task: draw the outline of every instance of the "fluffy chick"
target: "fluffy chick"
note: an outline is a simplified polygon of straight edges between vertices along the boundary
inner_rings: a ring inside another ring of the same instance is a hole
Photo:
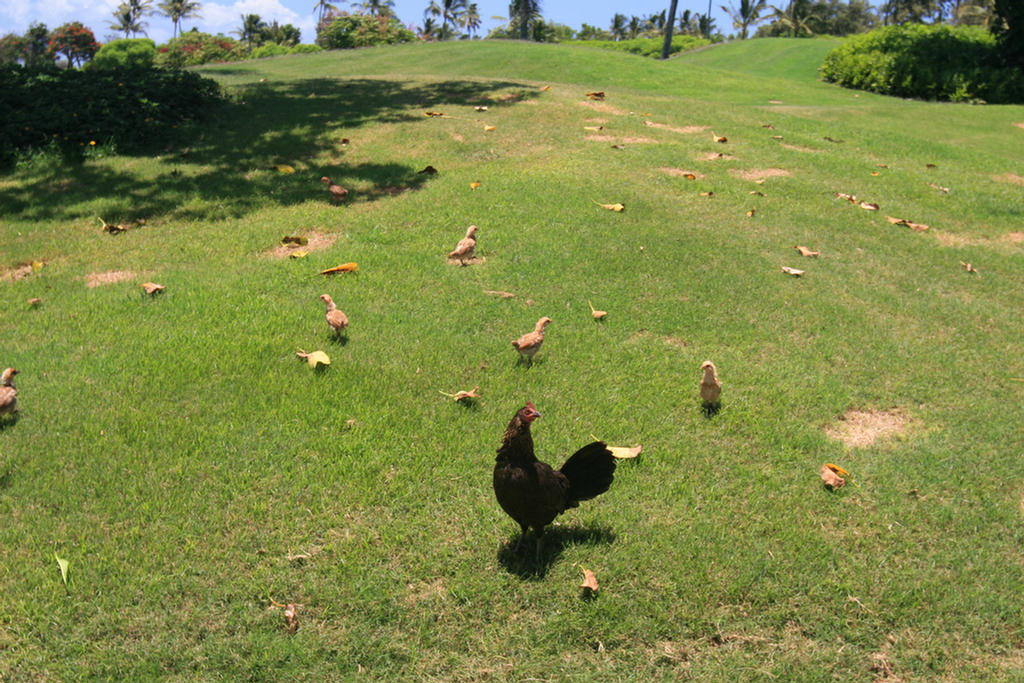
[[[348,194],[348,190],[332,181],[329,177],[325,176],[320,179],[325,184],[333,202],[337,202],[345,200]]]
[[[11,367],[5,369],[0,377],[0,415],[7,415],[15,412],[17,405],[17,391],[13,385],[13,377],[19,373],[19,371]]]
[[[532,363],[532,359],[542,345],[546,326],[552,322],[552,319],[548,317],[542,317],[537,323],[533,331],[523,335],[519,338],[511,342],[513,346],[518,352],[520,356],[520,362],[524,357]]]
[[[449,259],[458,259],[462,265],[465,265],[466,261],[472,258],[475,251],[476,239],[475,235],[478,230],[477,225],[471,225],[467,230],[465,237],[459,241],[455,249],[448,254]]]
[[[704,361],[700,367],[703,372],[703,376],[700,383],[700,395],[705,407],[718,407],[722,386],[717,376],[716,366],[710,361]]]
[[[326,320],[328,324],[337,336],[341,335],[347,327],[349,323],[347,316],[339,309],[328,294],[323,294],[318,298],[326,304]]]

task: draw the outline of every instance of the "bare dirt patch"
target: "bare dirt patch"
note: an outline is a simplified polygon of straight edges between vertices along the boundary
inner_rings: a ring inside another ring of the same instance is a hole
[[[1024,122],[1017,122],[1019,123],[1015,123],[1014,125],[1020,128],[1024,129]]]
[[[685,177],[692,176],[687,179],[700,179],[705,177],[704,174],[694,171],[670,167],[659,167],[658,170],[668,175],[676,177]]]
[[[134,279],[137,274],[133,271],[124,270],[120,271],[92,272],[85,277],[87,287],[92,288],[104,285]]]
[[[677,133],[684,134],[695,134],[707,130],[709,126],[701,126],[697,125],[680,127],[672,126],[668,124],[660,123],[647,120],[649,121],[644,121],[644,125],[650,127],[666,130]]]
[[[624,144],[658,144],[657,140],[641,137],[625,137],[619,138],[607,135],[588,135],[583,138],[588,141]]]
[[[1024,185],[1024,177],[1011,173],[1006,173],[1001,175],[993,176],[993,179],[999,182],[1005,182],[1020,185]]]
[[[307,240],[307,244],[303,245],[291,244],[280,244],[266,254],[274,258],[286,258],[296,251],[300,250],[307,252],[319,251],[329,248],[338,239],[338,235],[332,234],[325,234],[317,232],[313,232],[303,235]]]
[[[765,169],[753,169],[747,170],[733,169],[729,171],[730,175],[745,180],[756,182],[765,180],[769,178],[777,177],[792,176],[791,172],[787,170],[778,168],[767,168]]]
[[[24,264],[12,268],[0,270],[0,281],[8,280],[15,281],[23,279],[32,274],[33,270],[31,264]]]
[[[708,152],[702,154],[698,156],[699,159],[704,161],[721,160],[730,160],[734,158],[733,156],[725,153],[717,152]]]
[[[911,420],[907,415],[898,409],[892,409],[885,411],[870,411],[850,410],[837,421],[825,427],[826,434],[831,438],[843,441],[847,447],[856,448],[861,448],[869,446],[881,439],[899,435],[905,432]]]
[[[784,143],[780,144],[784,148],[804,153],[817,153],[823,150],[812,148],[806,147]]]
[[[1000,240],[1011,244],[1017,244],[1024,243],[1024,232],[1011,232],[1001,237]]]
[[[577,103],[581,106],[590,108],[596,111],[614,115],[626,115],[627,112],[611,105],[602,102],[594,101],[581,101]]]
[[[1015,232],[1007,233],[995,239],[979,238],[943,231],[933,231],[934,236],[941,245],[948,247],[981,246],[991,246],[999,244],[1006,245],[1016,245],[1024,243],[1024,232]]]

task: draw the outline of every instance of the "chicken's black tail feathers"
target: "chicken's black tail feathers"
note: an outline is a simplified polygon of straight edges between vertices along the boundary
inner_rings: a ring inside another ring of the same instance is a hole
[[[616,465],[615,459],[605,443],[598,441],[583,447],[569,458],[559,471],[568,479],[570,487],[568,494],[569,503],[568,507],[573,507],[577,502],[593,498],[608,490],[612,482]]]

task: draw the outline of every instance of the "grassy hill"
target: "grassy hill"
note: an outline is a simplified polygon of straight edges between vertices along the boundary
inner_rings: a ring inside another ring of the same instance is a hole
[[[1006,681],[1024,676],[1021,550],[1024,251],[1024,108],[903,102],[819,83],[814,72],[828,41],[755,40],[661,61],[582,48],[495,42],[430,44],[287,57],[206,68],[234,97],[194,144],[153,158],[99,155],[76,169],[38,162],[0,179],[0,365],[17,367],[21,415],[0,425],[0,680],[569,680]],[[533,429],[539,457],[556,465],[593,435],[616,445],[644,445],[638,460],[621,462],[611,491],[558,519],[539,565],[511,551],[519,530],[495,503],[490,481],[495,448],[510,417],[529,399],[545,415]],[[555,320],[533,367],[518,364],[509,343],[545,315]],[[708,418],[696,398],[700,363],[714,360],[724,385],[722,411]],[[323,318],[322,293],[329,293],[352,320],[346,344],[332,340]],[[444,258],[471,223],[479,226],[478,263],[460,268]],[[823,488],[817,470],[827,461],[849,469],[853,481],[833,493]],[[280,258],[274,253],[284,235],[311,236],[305,259]],[[333,364],[316,373],[295,357],[296,350],[325,349]],[[332,206],[319,180],[325,174],[351,190],[349,202]],[[145,225],[116,236],[101,232],[98,216],[111,223],[144,217]],[[601,588],[592,600],[580,595],[581,566],[596,572]],[[464,407],[440,394],[476,386],[484,398]],[[279,604],[298,603],[298,631],[289,634]],[[327,279],[318,271],[350,260],[360,271]],[[931,226],[927,232],[889,223],[886,215]],[[144,280],[167,287],[156,299],[141,294]],[[55,555],[69,562],[68,585],[62,583]],[[587,302],[609,314],[595,322]],[[804,259],[794,244],[822,252]]]

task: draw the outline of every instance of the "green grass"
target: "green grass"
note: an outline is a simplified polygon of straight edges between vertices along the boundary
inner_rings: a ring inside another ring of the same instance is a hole
[[[23,280],[0,279],[0,364],[19,367],[21,417],[0,427],[0,681],[212,680],[876,681],[872,655],[885,651],[896,676],[907,681],[1007,681],[1024,677],[1020,407],[1024,392],[1024,293],[1021,186],[1024,108],[928,104],[847,91],[815,80],[824,41],[756,40],[660,61],[579,48],[508,43],[447,43],[285,57],[205,69],[237,98],[183,156],[101,157],[69,170],[39,160],[0,180],[2,267],[43,259],[46,267]],[[611,491],[560,518],[539,568],[507,550],[518,530],[496,505],[490,485],[494,451],[513,412],[529,399],[546,415],[533,430],[540,458],[558,463],[593,434],[616,445],[644,444],[639,460],[621,463]],[[850,409],[900,409],[914,421],[904,436],[849,450],[822,429]],[[283,235],[314,231],[337,237],[332,247],[295,261],[266,256]],[[509,342],[546,314],[555,320],[533,367],[517,366]],[[713,359],[724,383],[722,412],[708,420],[697,403],[699,365]],[[352,320],[347,345],[331,342],[317,296],[327,291]],[[479,265],[451,267],[444,258],[471,223],[479,225]],[[850,469],[857,484],[829,494],[816,475],[824,461]],[[318,178],[327,174],[353,191],[346,206],[330,206]],[[100,232],[96,215],[112,222],[145,216],[147,226],[115,237]],[[458,406],[438,393],[479,385],[484,398],[474,407]],[[297,349],[328,351],[332,367],[315,373],[293,355]],[[595,600],[580,599],[580,564],[596,572],[602,588]],[[133,270],[129,281],[87,288],[88,273]],[[294,636],[270,600],[302,604]],[[729,173],[767,168],[791,172],[758,185]],[[324,280],[316,271],[349,260],[360,272]],[[888,224],[885,214],[932,225],[926,234]],[[876,214],[837,199],[836,191],[881,204]],[[653,140],[614,148],[592,135]],[[142,297],[145,279],[166,285],[164,296]],[[70,561],[69,586],[62,585],[54,553]],[[661,167],[699,171],[695,182],[665,174]],[[692,135],[644,124],[709,127]],[[819,260],[800,259],[796,243],[822,251]],[[607,92],[603,105],[585,104],[588,89]],[[800,280],[781,274],[783,264],[807,269]],[[511,290],[514,299],[491,298],[483,290]],[[595,323],[586,301],[610,314]],[[620,215],[594,203],[624,202]]]

